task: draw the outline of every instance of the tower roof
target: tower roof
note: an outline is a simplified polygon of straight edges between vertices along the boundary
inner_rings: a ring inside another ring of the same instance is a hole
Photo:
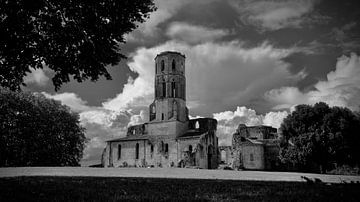
[[[158,54],[157,55],[155,58],[155,59],[159,56],[165,55],[168,54],[175,54],[180,55],[185,58],[185,55],[179,52],[173,51],[165,51],[163,52],[162,52]]]

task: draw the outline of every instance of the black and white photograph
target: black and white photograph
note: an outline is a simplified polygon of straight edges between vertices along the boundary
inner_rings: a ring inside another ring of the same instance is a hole
[[[360,2],[355,0],[39,0],[0,0],[0,201],[268,201],[360,201]]]

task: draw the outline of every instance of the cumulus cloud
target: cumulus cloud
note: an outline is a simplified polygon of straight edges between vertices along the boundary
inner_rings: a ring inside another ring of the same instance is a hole
[[[150,14],[150,16],[144,23],[140,24],[138,28],[133,32],[126,36],[126,39],[130,41],[138,41],[145,40],[149,38],[158,36],[161,32],[159,25],[167,21],[177,14],[180,9],[189,4],[194,4],[192,5],[200,7],[204,4],[210,3],[218,0],[199,0],[195,1],[189,0],[155,0],[155,4],[158,9],[154,12]]]
[[[201,26],[192,25],[187,23],[181,22],[172,22],[166,31],[166,35],[171,38],[174,39],[180,40],[191,44],[200,43],[211,41],[221,38],[229,34],[229,32],[225,30],[219,29],[213,29]]]
[[[305,15],[312,11],[315,5],[316,1],[314,0],[303,0],[295,1],[291,0],[271,1],[260,1],[245,0],[241,1],[230,1],[232,6],[238,11],[241,20],[246,24],[252,24],[261,28],[265,30],[276,30],[288,27],[300,27],[302,23],[306,20]]]
[[[293,84],[304,77],[304,73],[293,74],[288,71],[288,63],[282,61],[282,59],[298,50],[295,49],[279,49],[266,42],[251,48],[245,48],[242,42],[238,41],[223,42],[219,43],[215,42],[210,42],[199,44],[188,44],[180,41],[172,40],[154,47],[148,48],[142,47],[135,51],[131,56],[132,60],[128,64],[132,71],[137,73],[138,77],[134,79],[130,78],[128,83],[124,87],[123,91],[114,98],[108,100],[102,104],[106,109],[115,110],[121,110],[129,108],[129,106],[135,107],[139,113],[143,109],[147,109],[147,106],[153,101],[154,95],[154,58],[160,52],[169,50],[178,51],[186,55],[187,102],[193,114],[197,114],[203,116],[210,115],[214,112],[221,111],[227,108],[234,107],[239,103],[246,105],[253,103],[253,100],[259,98],[259,95],[263,95],[266,91],[286,85]]]
[[[129,77],[128,81],[124,86],[122,92],[114,97],[109,99],[97,107],[90,106],[74,93],[65,93],[53,95],[45,95],[61,101],[62,103],[79,112],[82,125],[87,129],[86,136],[90,139],[88,147],[85,151],[87,160],[93,158],[93,151],[100,151],[104,145],[98,144],[99,140],[103,141],[118,137],[125,136],[127,126],[142,123],[148,121],[148,107],[154,98],[154,57],[162,51],[178,51],[186,55],[187,99],[190,109],[190,113],[201,116],[210,116],[214,113],[235,107],[240,103],[248,106],[267,91],[272,89],[291,84],[304,77],[304,72],[293,74],[288,71],[288,64],[281,60],[298,50],[294,49],[279,49],[266,42],[254,47],[246,48],[241,41],[219,42],[214,41],[198,44],[190,44],[176,40],[172,40],[151,48],[141,47],[130,55],[131,60],[126,64],[139,75],[135,78]],[[232,134],[233,130],[241,122],[252,125],[261,124],[276,125],[277,121],[272,121],[276,116],[270,116],[266,119],[249,110],[241,109],[239,111],[218,113],[214,116],[220,118],[219,131],[224,131],[220,134]],[[233,118],[221,118],[221,116],[228,116]],[[239,112],[246,113],[243,117]]]
[[[244,124],[248,126],[263,125],[271,126],[275,128],[279,128],[283,120],[289,113],[286,111],[269,112],[265,115],[257,114],[255,110],[248,108],[244,106],[240,107],[238,106],[235,111],[226,111],[213,114],[213,117],[218,120],[217,135],[219,138],[219,145],[231,145],[232,135],[236,130],[239,124]]]
[[[36,84],[40,86],[45,86],[49,80],[49,77],[46,75],[44,70],[42,69],[35,69],[31,68],[31,72],[27,74],[24,78],[24,83],[27,84]]]
[[[125,137],[128,126],[146,122],[148,116],[146,111],[140,107],[137,108],[136,103],[140,104],[134,100],[134,105],[116,108],[117,110],[108,109],[103,106],[89,106],[86,101],[82,100],[77,94],[65,92],[66,93],[53,94],[53,95],[43,92],[46,97],[60,101],[62,104],[67,105],[70,109],[79,113],[80,123],[86,129],[85,134],[88,141],[84,150],[84,155],[82,161],[82,165],[88,165],[100,163],[101,155],[107,140],[121,137]]]
[[[335,70],[328,73],[326,80],[320,81],[314,85],[315,90],[313,90],[306,92],[302,92],[296,87],[283,87],[271,90],[265,93],[265,97],[271,102],[275,104],[274,109],[288,108],[298,104],[313,104],[320,101],[325,102],[332,106],[341,106],[348,107],[352,109],[357,109],[360,104],[360,58],[356,53],[351,53],[350,56],[342,56],[338,58]]]
[[[86,101],[82,100],[79,96],[74,93],[64,92],[66,93],[56,94],[52,95],[45,92],[42,92],[43,95],[48,98],[60,101],[62,104],[66,105],[72,109],[72,110],[77,112],[82,111],[88,110],[89,108]]]

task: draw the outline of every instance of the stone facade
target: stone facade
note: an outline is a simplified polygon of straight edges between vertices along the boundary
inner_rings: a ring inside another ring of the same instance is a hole
[[[232,146],[233,160],[232,167],[235,169],[265,170],[271,170],[276,168],[279,152],[279,141],[277,137],[277,129],[267,126],[256,126],[248,127],[244,124],[240,124],[235,134],[233,134]]]
[[[149,105],[149,122],[142,124],[129,127],[125,137],[107,141],[107,145],[102,156],[102,163],[104,167],[125,167],[129,166],[144,167],[182,167],[217,168],[218,164],[218,140],[216,135],[217,121],[211,118],[204,118],[188,120],[188,109],[186,106],[186,99],[185,56],[179,53],[167,51],[157,55],[155,59],[155,97],[154,102]]]

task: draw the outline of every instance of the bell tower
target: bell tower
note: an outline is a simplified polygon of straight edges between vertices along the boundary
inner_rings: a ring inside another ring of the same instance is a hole
[[[152,121],[170,121],[175,120],[179,121],[184,122],[188,120],[188,110],[186,106],[186,89],[185,66],[185,56],[177,52],[167,51],[159,54],[155,57],[155,81],[154,86],[155,94],[155,98],[154,102],[150,105],[149,114],[150,115],[149,120]]]

